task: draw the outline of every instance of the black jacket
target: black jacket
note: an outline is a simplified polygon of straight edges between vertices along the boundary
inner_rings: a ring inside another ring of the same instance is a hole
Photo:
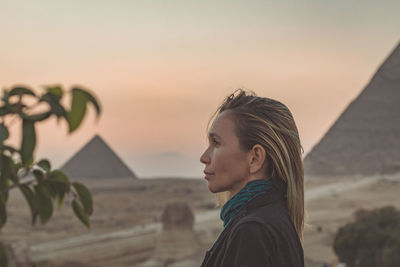
[[[259,196],[252,200],[241,210],[236,217],[223,231],[215,242],[212,248],[207,251],[206,255],[201,267],[304,267],[303,249],[300,241],[285,207],[285,201],[282,195],[277,189],[273,188],[265,194]]]

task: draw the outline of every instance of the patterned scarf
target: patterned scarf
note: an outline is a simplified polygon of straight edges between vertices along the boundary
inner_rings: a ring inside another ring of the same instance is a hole
[[[236,194],[222,207],[220,215],[221,220],[224,222],[224,227],[226,227],[244,206],[253,199],[258,196],[265,193],[272,188],[272,183],[267,180],[262,179],[258,180],[251,181],[242,189]]]

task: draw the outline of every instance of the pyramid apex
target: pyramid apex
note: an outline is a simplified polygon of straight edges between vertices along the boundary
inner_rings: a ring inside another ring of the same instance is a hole
[[[92,140],[98,139],[103,140],[103,139],[99,134],[95,134],[91,139]]]
[[[400,41],[397,45],[391,52],[380,67],[377,73],[378,73],[384,78],[392,80],[396,80],[400,79]]]
[[[400,133],[400,124],[396,123],[399,119],[400,109],[400,62],[400,44],[399,42],[386,58],[368,84],[354,101],[350,103],[324,136],[312,149],[304,159],[306,175],[329,176],[359,175],[390,174],[400,172],[400,145],[398,137]]]
[[[130,169],[104,140],[99,134],[96,134],[74,155],[60,168],[70,177],[77,178],[137,178],[135,174]]]

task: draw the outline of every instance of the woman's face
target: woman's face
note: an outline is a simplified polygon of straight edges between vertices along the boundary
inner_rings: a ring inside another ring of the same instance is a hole
[[[205,178],[208,182],[208,187],[210,191],[214,193],[226,191],[230,191],[232,196],[242,189],[246,185],[249,174],[249,152],[242,151],[239,144],[239,140],[235,133],[234,129],[235,125],[229,111],[224,111],[216,117],[212,125],[208,137],[209,141],[209,145],[199,160],[205,165],[204,174],[205,172]]]

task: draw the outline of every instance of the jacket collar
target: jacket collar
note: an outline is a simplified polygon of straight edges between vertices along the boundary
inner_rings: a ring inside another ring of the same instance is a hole
[[[272,187],[269,191],[255,198],[248,203],[243,209],[241,213],[242,217],[243,216],[256,209],[260,207],[265,206],[270,204],[281,203],[285,206],[286,206],[286,200],[282,193],[276,187]]]

